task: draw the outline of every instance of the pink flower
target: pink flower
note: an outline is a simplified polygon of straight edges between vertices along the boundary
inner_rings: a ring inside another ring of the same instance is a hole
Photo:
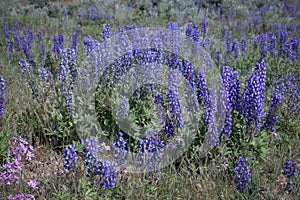
[[[39,188],[37,186],[38,184],[36,180],[29,180],[28,182],[28,186],[31,187],[36,190],[37,189]]]
[[[227,169],[228,165],[225,161],[221,164],[224,169]]]

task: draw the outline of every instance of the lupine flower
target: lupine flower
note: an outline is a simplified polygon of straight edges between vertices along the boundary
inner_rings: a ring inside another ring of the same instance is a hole
[[[32,30],[28,30],[27,33],[27,42],[29,49],[31,49],[33,44],[34,36],[33,31]]]
[[[278,114],[276,113],[282,101],[285,88],[284,87],[283,79],[279,79],[271,96],[269,109],[266,117],[266,121],[263,128],[268,129],[273,132],[278,119]]]
[[[223,89],[225,93],[226,103],[226,116],[223,129],[221,133],[221,134],[226,136],[229,137],[231,133],[232,121],[232,111],[237,105],[239,98],[239,87],[238,72],[234,71],[231,67],[227,66],[223,66],[222,74],[221,74]]]
[[[114,187],[115,185],[116,180],[116,176],[117,170],[113,167],[117,164],[116,163],[107,161],[103,161],[98,158],[97,156],[98,148],[99,150],[98,140],[96,137],[90,136],[92,137],[86,138],[86,140],[81,141],[84,148],[82,154],[85,166],[87,167],[87,170],[86,175],[89,177],[94,176],[95,178],[95,183],[98,183],[97,177],[103,178],[103,180],[101,183],[102,187],[104,187],[110,189]],[[120,142],[121,143],[115,144],[118,146],[123,147],[124,143]]]
[[[110,25],[108,24],[104,24],[103,26],[103,30],[100,36],[100,41],[105,41],[105,40],[110,38]]]
[[[72,114],[76,113],[75,112],[75,106],[74,97],[72,91],[68,91],[64,92],[65,101],[66,103],[66,107],[67,113]]]
[[[186,36],[192,38],[193,34],[193,28],[192,24],[188,24],[186,30]],[[170,26],[169,30],[171,28]]]
[[[238,59],[240,58],[240,51],[238,42],[235,40],[234,39],[233,46],[232,48],[235,53],[235,58]]]
[[[167,116],[166,113],[166,108],[165,103],[163,98],[163,94],[160,92],[156,92],[154,99],[154,101],[156,109],[158,115],[158,119],[159,119],[161,123],[165,123],[163,122],[165,121]]]
[[[5,85],[5,81],[1,76],[0,78],[0,116],[3,115],[5,107],[6,96]]]
[[[18,22],[16,22],[13,24],[13,29],[14,27],[15,31],[19,31],[20,25]]]
[[[273,57],[276,57],[277,53],[277,44],[276,37],[274,34],[271,38],[271,40],[269,48]]]
[[[247,165],[248,160],[243,158],[244,157],[239,157],[238,161],[237,162],[236,166],[233,171],[235,174],[234,180],[235,186],[237,189],[237,190],[241,191],[245,190],[245,189],[250,187],[251,180],[251,176],[250,169]]]
[[[232,36],[231,34],[228,38],[227,42],[226,43],[226,47],[228,55],[231,55],[232,49]]]
[[[4,37],[8,37],[10,35],[10,31],[9,26],[6,20],[6,18],[2,28],[2,32]]]
[[[223,31],[222,34],[221,40],[224,42],[227,36],[228,32],[228,27],[225,26]]]
[[[23,76],[27,75],[26,78],[27,79],[26,82],[27,86],[29,86],[31,90],[33,98],[36,98],[38,95],[38,93],[35,87],[35,83],[32,79],[30,72],[29,64],[27,63],[26,59],[22,59],[19,63],[21,74]]]
[[[247,84],[243,93],[243,114],[246,120],[248,132],[252,123],[255,122],[255,133],[256,135],[261,125],[261,118],[264,116],[263,107],[265,95],[266,73],[266,64],[264,60],[260,60],[256,65],[255,71],[253,75],[252,74],[248,80]]]
[[[261,40],[260,47],[260,52],[261,58],[265,58],[267,56],[268,50],[268,35],[266,34],[264,35],[263,35]]]
[[[126,25],[126,30],[132,30],[137,28],[136,24],[131,24],[133,25]]]
[[[75,168],[76,167],[76,163],[78,159],[76,152],[76,150],[74,146],[72,145],[67,145],[65,148],[64,157],[65,161],[64,159],[64,165],[65,169],[69,171],[71,168]]]
[[[167,28],[170,30],[178,30],[178,26],[177,22],[168,22]]]
[[[277,38],[279,38],[279,42],[282,44],[284,44],[287,40],[290,34],[290,32],[288,32],[286,27],[285,27],[281,29],[278,34],[279,34]]]
[[[181,110],[181,106],[179,96],[178,84],[180,80],[179,75],[179,71],[171,69],[168,72],[168,82],[167,97],[170,108],[170,112],[172,121],[174,126],[178,128],[183,127],[184,121],[183,123],[183,118]]]
[[[21,49],[21,44],[19,39],[18,32],[15,32],[14,35],[14,47],[16,51],[20,51]]]
[[[26,60],[27,59],[22,59],[19,63],[21,74],[24,75],[24,74],[29,72],[30,70],[29,69],[29,65]]]
[[[75,49],[71,48],[68,48],[66,52],[63,53],[63,57],[66,57],[67,61],[67,63],[64,63],[67,65],[69,72],[69,76],[71,81],[70,86],[72,87],[76,84],[77,72],[77,64],[76,53]]]
[[[80,10],[79,9],[77,13],[80,20],[81,19],[83,18],[83,12]]]
[[[210,105],[210,97],[208,87],[206,81],[205,74],[198,71],[196,82],[196,86],[197,98],[199,105],[205,108],[204,116],[207,128],[209,125],[209,118],[211,110]]]
[[[68,15],[68,10],[64,10],[63,13],[63,14],[66,18]]]
[[[64,48],[64,36],[61,34],[57,34],[59,35],[55,35],[53,38],[53,46],[52,51],[58,55],[60,55]]]
[[[49,85],[51,84],[53,80],[53,76],[52,73],[44,68],[38,68],[38,75],[40,79],[40,83],[43,88],[44,89],[48,90],[49,89]]]
[[[159,170],[159,167],[162,156],[162,153],[164,145],[163,141],[159,138],[157,137],[155,132],[146,132],[146,138],[142,139],[139,140],[139,145],[140,149],[139,158],[141,167],[144,167],[144,170],[149,171],[155,171]]]
[[[243,53],[244,57],[246,55],[247,47],[247,43],[245,38],[243,37],[241,40],[241,49]]]
[[[11,41],[7,38],[5,38],[6,46],[6,52],[9,59],[12,55],[12,49],[13,51],[12,46],[12,45]]]
[[[103,167],[101,176],[105,178],[104,179],[102,183],[101,182],[102,187],[106,188],[111,189],[114,187],[115,187],[116,179],[117,172],[115,168],[114,168],[112,163],[107,161],[104,161],[102,167]]]
[[[161,124],[163,124],[163,129],[162,129],[164,133],[167,137],[170,137],[175,135],[175,129],[171,121],[171,120],[167,114],[166,106],[164,101],[162,93],[158,92],[155,95],[154,103],[155,103],[156,108],[159,120],[160,120]]]
[[[126,147],[126,142],[124,138],[123,137],[123,133],[121,132],[117,133],[116,131],[114,134],[117,139],[113,144],[115,149],[115,157],[119,166],[122,165],[121,169],[122,168],[125,168],[126,160],[125,160],[127,152]]]
[[[89,19],[93,20],[97,20],[98,19],[97,10],[95,7],[89,7],[87,11],[88,17]]]
[[[75,50],[76,53],[78,42],[78,35],[75,31],[72,35],[72,47],[71,48]]]
[[[200,34],[199,29],[196,24],[188,24],[188,26],[186,30],[186,36],[187,36],[193,39],[195,42],[199,42],[199,36]]]
[[[285,91],[288,98],[288,110],[295,112],[300,110],[300,86],[298,86],[296,81],[295,76],[293,73],[288,73],[286,77],[286,91]]]
[[[96,44],[92,37],[90,36],[85,36],[84,39],[84,47],[87,54],[88,56],[89,54],[92,50],[93,50],[96,45]]]
[[[296,174],[298,170],[296,168],[296,163],[289,159],[285,162],[284,167],[284,172],[283,170],[282,174],[287,176],[289,178],[294,177]]]
[[[28,42],[24,40],[23,43],[23,51],[29,63],[34,66],[35,65],[33,59],[34,61],[34,58],[30,50],[30,46]]]
[[[197,108],[196,106],[195,106],[197,102],[196,98],[195,89],[194,71],[194,68],[192,64],[188,61],[184,60],[183,64],[183,68],[182,73],[186,80],[185,85],[186,83],[186,87],[185,91],[187,103],[187,107],[189,111],[195,110],[196,112]]]
[[[202,28],[203,38],[207,37],[206,36],[207,30],[207,23],[206,18],[205,16],[202,20]]]
[[[37,36],[37,43],[40,44],[42,40],[42,33],[40,31]]]
[[[67,71],[64,65],[62,64],[61,63],[60,68],[59,76],[60,84],[61,86],[63,91],[67,91],[68,89],[68,78]]]

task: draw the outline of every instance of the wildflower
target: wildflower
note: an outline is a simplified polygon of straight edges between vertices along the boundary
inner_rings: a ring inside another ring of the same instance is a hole
[[[181,108],[179,96],[178,83],[180,79],[178,73],[180,73],[176,70],[171,69],[168,73],[168,81],[167,98],[169,103],[170,109],[171,118],[174,126],[175,127],[179,128],[183,126],[183,117],[181,112]]]
[[[295,112],[298,112],[300,109],[300,86],[298,86],[296,81],[295,76],[293,73],[288,73],[286,77],[286,89],[285,94],[287,95],[288,101],[288,110]]]
[[[96,45],[96,43],[91,36],[85,36],[84,39],[84,47],[87,54],[88,56],[92,50],[93,50]]]
[[[105,41],[105,40],[110,38],[110,25],[108,24],[104,24],[103,26],[103,30],[100,36],[100,41]]]
[[[3,115],[5,107],[6,97],[5,82],[5,81],[1,76],[0,78],[0,116]]]
[[[235,53],[235,58],[238,59],[240,58],[240,54],[239,45],[237,41],[235,40],[234,39],[233,46],[232,48]]]
[[[229,165],[224,161],[221,165],[223,169],[227,169],[227,168]]]
[[[247,43],[245,38],[243,37],[241,40],[241,49],[243,53],[243,55],[246,55],[247,47]]]
[[[72,35],[72,47],[71,48],[75,50],[76,53],[78,42],[78,36],[77,32],[74,32]]]
[[[18,194],[14,195],[10,195],[6,198],[8,198],[8,200],[24,200],[22,199],[31,200],[35,200],[35,199],[34,195],[30,194]]]
[[[10,35],[10,31],[9,26],[6,19],[3,20],[5,21],[2,28],[2,32],[4,37],[8,37]]]
[[[47,89],[46,90],[48,89],[50,84],[51,84],[53,80],[53,76],[52,73],[44,68],[38,68],[38,75],[40,79],[40,84],[42,85],[43,89]]]
[[[65,93],[64,91],[64,95],[66,104],[66,109],[68,114],[74,114],[75,112],[75,106],[74,97],[72,91],[66,91]]]
[[[273,132],[278,119],[278,114],[276,114],[276,112],[282,101],[283,97],[284,90],[283,79],[280,79],[276,82],[278,82],[275,87],[275,90],[273,91],[271,96],[269,109],[266,117],[266,121],[263,128],[268,129]]]
[[[110,162],[106,162],[108,161],[104,162],[103,163],[102,167],[103,167],[102,171],[102,175],[104,178],[103,182],[101,183],[102,187],[110,189],[114,187],[115,187],[116,179],[117,172],[115,168],[112,167],[113,164]]]
[[[14,47],[16,51],[20,51],[21,49],[21,44],[19,39],[18,32],[15,32],[14,35]]]
[[[231,45],[232,41],[232,35],[230,35],[227,40],[226,45],[227,52],[230,57],[232,50],[232,43]]]
[[[250,169],[247,165],[248,160],[243,158],[244,157],[239,157],[238,161],[237,162],[236,166],[233,171],[235,174],[234,180],[235,186],[238,189],[236,190],[242,191],[249,187],[250,187],[251,177]]]
[[[98,19],[97,10],[95,7],[89,7],[87,11],[88,17],[89,19],[93,20],[97,20]]]
[[[268,50],[268,35],[266,34],[264,35],[262,35],[260,46],[260,50],[261,58],[265,58],[267,56]]]
[[[30,180],[27,182],[29,187],[33,188],[34,190],[38,189],[38,185],[37,187],[38,183],[36,180]]]
[[[11,41],[7,38],[5,38],[6,45],[6,49],[7,55],[9,58],[12,56],[12,45]]]
[[[63,13],[63,14],[66,18],[68,15],[68,10],[64,10]]]
[[[249,132],[249,127],[250,129],[252,123],[255,122],[255,133],[256,135],[261,125],[261,118],[264,116],[263,107],[265,95],[266,73],[266,65],[264,60],[263,59],[257,63],[256,66],[254,74],[251,75],[245,87],[245,89],[243,93],[243,114],[246,120],[248,132]]]
[[[239,86],[238,73],[228,66],[223,66],[222,74],[221,75],[223,90],[225,92],[226,104],[226,116],[223,129],[221,134],[226,136],[229,137],[231,133],[232,121],[232,110],[237,107],[238,102],[239,98]]]
[[[64,38],[63,34],[57,34],[59,35],[55,35],[53,38],[53,46],[52,51],[58,55],[60,55],[64,48]]]
[[[40,44],[42,40],[42,33],[40,31],[37,36],[37,43]]]
[[[296,163],[289,159],[285,162],[284,167],[284,169],[282,173],[282,174],[287,176],[289,178],[294,177],[296,174],[298,170],[296,168]]]
[[[159,165],[162,157],[162,153],[164,145],[163,141],[159,138],[157,137],[155,132],[146,132],[146,138],[140,139],[139,142],[140,151],[139,155],[140,165],[147,171],[156,171],[159,169]]]
[[[113,144],[115,148],[115,157],[117,160],[118,165],[124,165],[120,168],[124,168],[125,167],[124,164],[126,164],[126,160],[125,160],[127,152],[126,147],[126,142],[124,138],[123,137],[123,133],[121,132],[117,133],[116,131],[114,134],[117,138],[117,139]]]
[[[224,42],[227,36],[228,32],[228,27],[225,26],[223,30],[221,40]]]
[[[64,159],[64,166],[66,170],[71,170],[69,169],[74,168],[76,167],[76,163],[78,159],[78,158],[76,154],[76,150],[74,146],[72,145],[67,145],[65,148],[64,157],[65,161]]]
[[[83,12],[80,10],[79,9],[77,13],[80,20],[81,19],[83,18]]]
[[[33,45],[34,35],[34,34],[32,30],[28,30],[27,33],[27,42],[29,49],[31,49]]]
[[[168,22],[167,28],[170,30],[178,30],[178,26],[177,22]]]
[[[202,20],[202,28],[203,38],[205,38],[207,31],[207,23],[206,18],[205,16]]]
[[[207,128],[209,125],[209,118],[211,110],[210,105],[210,99],[209,90],[206,81],[205,75],[204,73],[200,73],[200,71],[198,71],[196,82],[196,89],[198,104],[203,107],[205,108],[204,116]]]
[[[67,91],[68,89],[68,77],[67,72],[65,67],[61,62],[59,76],[60,84],[62,88],[63,91]]]
[[[24,41],[23,44],[23,51],[28,61],[31,65],[35,65],[33,60],[34,58],[31,52],[30,48],[30,44],[26,41]]]

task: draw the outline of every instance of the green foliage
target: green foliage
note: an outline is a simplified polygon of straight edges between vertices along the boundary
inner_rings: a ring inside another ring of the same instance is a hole
[[[203,116],[196,116],[200,126],[195,129],[184,131],[186,135],[196,133],[193,143],[187,152],[173,163],[151,177],[147,174],[129,174],[126,170],[118,172],[116,188],[108,190],[94,184],[92,180],[86,177],[82,159],[79,158],[78,167],[74,172],[66,172],[62,175],[54,175],[53,171],[63,168],[63,147],[68,144],[75,145],[79,157],[83,148],[79,140],[78,132],[89,133],[96,123],[100,123],[102,133],[112,141],[116,139],[111,135],[116,131],[123,131],[127,144],[126,149],[136,153],[139,149],[138,144],[140,131],[152,127],[158,127],[155,108],[153,104],[153,95],[150,91],[143,101],[139,101],[141,92],[129,99],[128,121],[133,125],[129,131],[121,128],[116,115],[122,93],[109,85],[97,88],[94,105],[88,105],[91,110],[96,109],[97,117],[95,122],[90,114],[82,115],[82,120],[89,121],[91,126],[75,127],[77,116],[72,116],[66,112],[64,97],[58,83],[58,58],[51,52],[53,35],[59,33],[65,34],[65,46],[71,46],[70,36],[79,24],[83,28],[79,40],[78,59],[80,68],[84,66],[85,53],[82,40],[84,36],[91,35],[98,39],[104,23],[109,23],[113,30],[135,23],[139,26],[164,26],[170,21],[174,21],[185,28],[187,22],[194,22],[201,28],[201,21],[206,15],[208,24],[208,34],[212,44],[206,50],[211,53],[217,47],[227,59],[226,64],[223,60],[215,64],[220,70],[224,64],[232,67],[239,72],[242,92],[249,75],[260,57],[259,49],[254,49],[252,43],[253,36],[273,30],[273,23],[278,22],[290,29],[291,25],[297,25],[298,21],[296,17],[282,15],[283,4],[280,0],[277,7],[273,6],[261,16],[262,22],[257,29],[248,27],[249,19],[248,15],[254,8],[261,9],[264,4],[271,1],[246,1],[242,4],[236,0],[225,0],[216,3],[216,10],[222,5],[223,22],[215,9],[211,10],[214,1],[203,1],[203,6],[200,10],[192,0],[186,1],[153,1],[147,0],[130,2],[132,6],[129,9],[129,1],[122,0],[117,3],[113,0],[82,0],[79,5],[72,3],[66,6],[59,2],[51,2],[47,8],[42,0],[30,0],[27,6],[20,5],[16,0],[0,2],[0,16],[6,16],[10,27],[16,21],[20,22],[21,29],[25,30],[28,24],[37,32],[43,32],[43,42],[48,47],[43,66],[55,75],[53,84],[48,92],[43,92],[38,84],[37,69],[33,72],[35,83],[28,88],[19,72],[18,61],[24,57],[14,51],[11,60],[6,57],[5,39],[1,36],[0,44],[0,71],[7,80],[8,99],[6,112],[0,122],[0,165],[5,163],[11,138],[16,135],[25,137],[34,147],[37,152],[37,156],[28,169],[24,170],[24,175],[34,173],[39,180],[39,197],[43,199],[298,199],[300,184],[299,175],[292,179],[291,191],[284,190],[288,181],[281,175],[284,162],[288,156],[299,163],[300,117],[288,111],[288,102],[284,101],[278,109],[279,119],[274,132],[260,130],[257,136],[246,134],[246,123],[242,115],[234,111],[232,133],[230,137],[221,137],[220,145],[205,154],[200,148],[204,141],[207,132]],[[299,63],[289,61],[282,56],[274,57],[268,55],[266,59],[267,67],[267,94],[264,110],[268,110],[269,100],[274,87],[274,77],[278,75],[283,77],[289,72],[295,72],[297,78],[300,78]],[[248,158],[252,176],[251,189],[239,193],[234,187],[232,171],[240,155]],[[220,41],[223,29],[226,24],[234,37],[239,42],[243,36],[247,39],[247,54],[239,59],[226,55],[226,42]],[[94,21],[87,19],[87,9],[92,6],[105,15]],[[35,55],[35,62],[39,63],[38,56],[40,52],[38,46],[34,43],[31,53]],[[21,183],[20,191],[29,191],[26,181]],[[32,99],[32,91],[38,91],[40,95],[37,99]],[[78,19],[77,10],[83,11],[84,19]],[[69,16],[63,16],[64,9],[69,11]],[[6,194],[11,188],[0,188]],[[290,33],[299,37],[299,32]],[[47,177],[45,171],[51,174]],[[78,102],[85,102],[79,98]],[[168,138],[163,138],[166,143]]]

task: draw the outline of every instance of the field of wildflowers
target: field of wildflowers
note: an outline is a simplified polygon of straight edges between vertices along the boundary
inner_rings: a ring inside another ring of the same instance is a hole
[[[0,39],[0,199],[7,199],[234,199],[300,199],[300,92],[300,1],[192,0],[81,0],[75,1],[11,0],[0,2],[0,25],[2,29]]]

